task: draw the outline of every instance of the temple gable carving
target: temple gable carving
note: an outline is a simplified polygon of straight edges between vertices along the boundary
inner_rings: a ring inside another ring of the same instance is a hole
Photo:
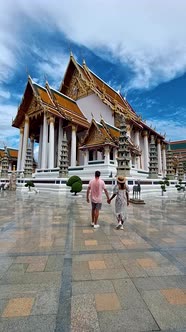
[[[43,108],[39,100],[38,99],[38,98],[33,97],[29,106],[27,113],[29,115],[34,115],[39,113],[43,111]]]
[[[75,69],[74,73],[71,78],[71,80],[69,84],[69,86],[67,90],[67,95],[71,98],[75,100],[76,100],[86,95],[88,95],[89,91],[91,91],[87,85],[82,79],[77,69]]]

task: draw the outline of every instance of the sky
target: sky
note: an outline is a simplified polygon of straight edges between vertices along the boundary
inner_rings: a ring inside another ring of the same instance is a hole
[[[69,59],[70,51],[78,61],[81,65],[84,58],[87,65],[92,71],[116,90],[119,90],[128,101],[136,112],[149,125],[161,134],[166,134],[166,139],[171,141],[186,139],[186,95],[184,91],[186,87],[186,0],[69,0],[29,0],[0,0],[0,148],[6,145],[13,148],[18,148],[19,140],[19,129],[11,127],[12,121],[15,116],[26,86],[28,75],[37,83],[45,85],[46,79],[52,87],[58,89],[63,78]]]

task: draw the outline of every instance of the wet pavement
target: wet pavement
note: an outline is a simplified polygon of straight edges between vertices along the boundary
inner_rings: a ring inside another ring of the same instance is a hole
[[[165,331],[182,332],[186,330],[186,197],[178,192],[170,193],[163,197],[158,194],[150,194],[144,197],[145,205],[130,205],[128,209],[128,220],[123,230],[115,230],[114,205],[107,205],[105,197],[99,220],[100,228],[94,229],[90,227],[90,205],[86,203],[84,193],[75,197],[70,194],[40,193],[18,193],[5,191],[0,193],[0,332],[7,332],[15,331],[32,332],[65,331],[82,332]]]

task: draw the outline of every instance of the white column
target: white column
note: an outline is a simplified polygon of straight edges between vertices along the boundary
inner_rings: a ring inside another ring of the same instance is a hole
[[[162,152],[163,166],[163,176],[166,176],[166,148],[164,144],[162,146]]]
[[[21,166],[21,170],[24,170],[25,165],[25,161],[26,155],[27,147],[29,132],[29,118],[26,114],[25,119],[24,131],[23,142],[22,158]]]
[[[42,146],[42,153],[41,168],[44,169],[47,167],[47,156],[48,140],[48,127],[47,116],[45,112],[44,111],[43,126],[43,133],[42,137],[43,135]]]
[[[161,148],[161,140],[159,139],[157,139],[157,146],[158,160],[158,173],[162,173],[162,163]]]
[[[139,131],[135,131],[135,137],[134,138],[135,144],[140,150],[140,144],[139,135]],[[139,170],[140,168],[140,157],[138,156],[136,156],[136,166]]]
[[[32,156],[34,159],[34,138],[32,135],[30,138],[31,148],[32,152]]]
[[[128,124],[126,125],[127,135],[130,139],[131,137],[131,128],[130,124]]]
[[[54,168],[54,123],[55,121],[54,117],[50,117],[49,122],[49,169]]]
[[[75,167],[76,165],[76,126],[72,125],[71,140],[71,167]]]
[[[117,148],[114,148],[113,151],[113,156],[114,164],[117,165]]]
[[[88,165],[88,150],[87,149],[83,152],[84,156],[84,165]]]
[[[39,140],[39,144],[38,159],[38,168],[41,168],[42,152],[42,148],[43,134],[43,125],[40,125],[40,131]]]
[[[57,166],[59,167],[60,160],[61,150],[62,145],[63,133],[62,123],[62,119],[59,119],[59,123],[58,134],[58,159]]]
[[[105,156],[104,163],[108,165],[109,163],[110,165],[110,149],[107,145],[104,150]]]
[[[139,148],[140,146],[139,135],[139,131],[135,131],[135,136],[134,138],[135,142],[135,146],[136,144]]]
[[[21,169],[21,160],[22,156],[23,140],[23,132],[24,132],[23,128],[20,128],[20,136],[19,145],[18,156],[17,167],[17,171],[20,171]]]
[[[149,171],[149,155],[148,140],[148,134],[146,130],[144,133],[144,169],[147,171]]]

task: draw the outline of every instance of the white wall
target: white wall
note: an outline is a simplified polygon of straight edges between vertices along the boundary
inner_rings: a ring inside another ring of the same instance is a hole
[[[94,118],[97,122],[100,122],[100,114],[102,115],[103,119],[111,125],[114,125],[114,118],[112,115],[112,110],[100,100],[98,96],[94,94],[87,96],[76,101],[81,110],[90,123],[92,119],[92,117],[91,113],[93,114]]]

